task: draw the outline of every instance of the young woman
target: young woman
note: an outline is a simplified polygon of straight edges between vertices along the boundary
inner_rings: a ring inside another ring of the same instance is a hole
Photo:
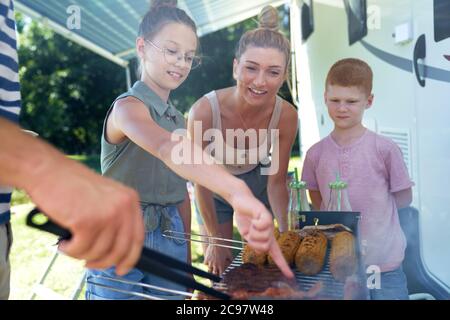
[[[287,77],[290,58],[290,43],[278,30],[278,14],[276,9],[270,6],[265,6],[259,16],[260,27],[245,33],[240,39],[233,64],[233,76],[236,81],[235,86],[210,92],[194,104],[189,115],[188,130],[193,141],[202,141],[197,135],[210,136],[211,129],[220,132],[214,138],[203,142],[201,147],[210,149],[217,161],[223,164],[227,171],[244,181],[259,200],[271,209],[277,219],[281,231],[287,231],[288,190],[286,184],[288,164],[291,150],[297,131],[297,112],[293,106],[281,98],[277,94]],[[196,201],[204,222],[203,232],[215,237],[232,238],[233,218],[233,209],[229,202],[218,194],[214,194],[203,186],[196,184],[195,189]],[[221,274],[232,259],[231,250],[209,245],[205,253],[205,262],[213,273]],[[212,148],[210,143],[215,143],[217,148]],[[272,163],[269,154],[272,147]]]

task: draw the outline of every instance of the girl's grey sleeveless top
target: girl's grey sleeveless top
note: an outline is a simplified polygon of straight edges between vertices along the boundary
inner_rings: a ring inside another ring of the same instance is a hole
[[[127,139],[118,144],[110,144],[105,138],[106,122],[114,104],[118,100],[129,96],[133,96],[143,102],[148,109],[154,121],[160,126],[170,132],[179,129],[185,128],[185,120],[182,114],[171,105],[166,103],[142,81],[137,81],[130,90],[118,97],[111,106],[104,121],[101,142],[101,170],[103,175],[118,181],[136,190],[139,194],[141,202],[152,204],[166,205],[177,204],[183,201],[186,193],[186,181],[175,173],[160,160],[143,149],[129,139]]]

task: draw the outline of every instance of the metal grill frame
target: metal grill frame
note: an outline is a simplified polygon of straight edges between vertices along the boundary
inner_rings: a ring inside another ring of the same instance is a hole
[[[366,283],[366,278],[360,247],[359,226],[360,216],[360,212],[332,212],[313,211],[309,212],[300,212],[300,223],[301,227],[314,225],[317,220],[319,225],[342,224],[351,229],[355,238],[355,252],[357,260],[357,271],[354,273],[357,279],[356,283],[360,291],[351,298],[357,300],[365,300],[369,299],[369,294]],[[291,269],[294,273],[296,281],[301,291],[307,291],[320,280],[323,284],[323,288],[316,299],[340,300],[344,299],[344,283],[335,280],[329,269],[329,259],[331,248],[331,241],[327,241],[327,249],[324,266],[318,274],[311,276],[303,274],[295,268]],[[243,264],[241,251],[224,272],[224,275],[233,269]],[[227,291],[225,283],[215,283],[213,287]]]

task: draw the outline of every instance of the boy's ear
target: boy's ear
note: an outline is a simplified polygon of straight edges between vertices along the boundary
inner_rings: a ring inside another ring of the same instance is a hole
[[[367,103],[366,109],[369,109],[372,105],[374,99],[374,95],[372,94],[370,94],[367,100],[368,104]]]
[[[233,60],[233,76],[234,80],[237,80],[237,73],[238,61],[235,57]]]
[[[143,37],[137,37],[136,40],[136,50],[137,54],[140,59],[143,59],[145,53],[144,52],[145,41]]]

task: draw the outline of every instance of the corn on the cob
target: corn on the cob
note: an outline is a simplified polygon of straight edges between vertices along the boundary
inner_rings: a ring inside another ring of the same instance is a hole
[[[317,230],[314,231],[303,239],[296,253],[295,258],[295,264],[298,270],[303,273],[307,275],[314,275],[318,273],[322,270],[325,258],[327,246],[327,239],[323,232]]]
[[[346,278],[351,275],[356,271],[356,262],[355,243],[353,235],[350,232],[344,231],[336,234],[332,241],[330,257],[330,270],[334,278],[339,281],[345,281]]]
[[[254,250],[247,244],[246,243],[243,250],[242,259],[244,263],[252,263],[257,265],[261,265],[261,266],[265,264],[267,260],[267,254],[265,253],[258,253]],[[275,239],[278,239],[280,235],[280,232],[278,228],[274,228],[274,235]]]
[[[267,254],[265,253],[258,253],[247,244],[246,243],[243,250],[242,259],[244,263],[251,263],[262,266],[266,263],[267,258]]]
[[[293,265],[295,253],[301,241],[301,237],[297,232],[293,231],[288,231],[280,234],[279,238],[277,240],[283,255],[285,258],[288,264]],[[269,265],[274,265],[275,263],[269,255],[268,259]]]
[[[275,239],[278,239],[280,235],[280,232],[278,228],[276,226],[274,229],[274,235]]]

